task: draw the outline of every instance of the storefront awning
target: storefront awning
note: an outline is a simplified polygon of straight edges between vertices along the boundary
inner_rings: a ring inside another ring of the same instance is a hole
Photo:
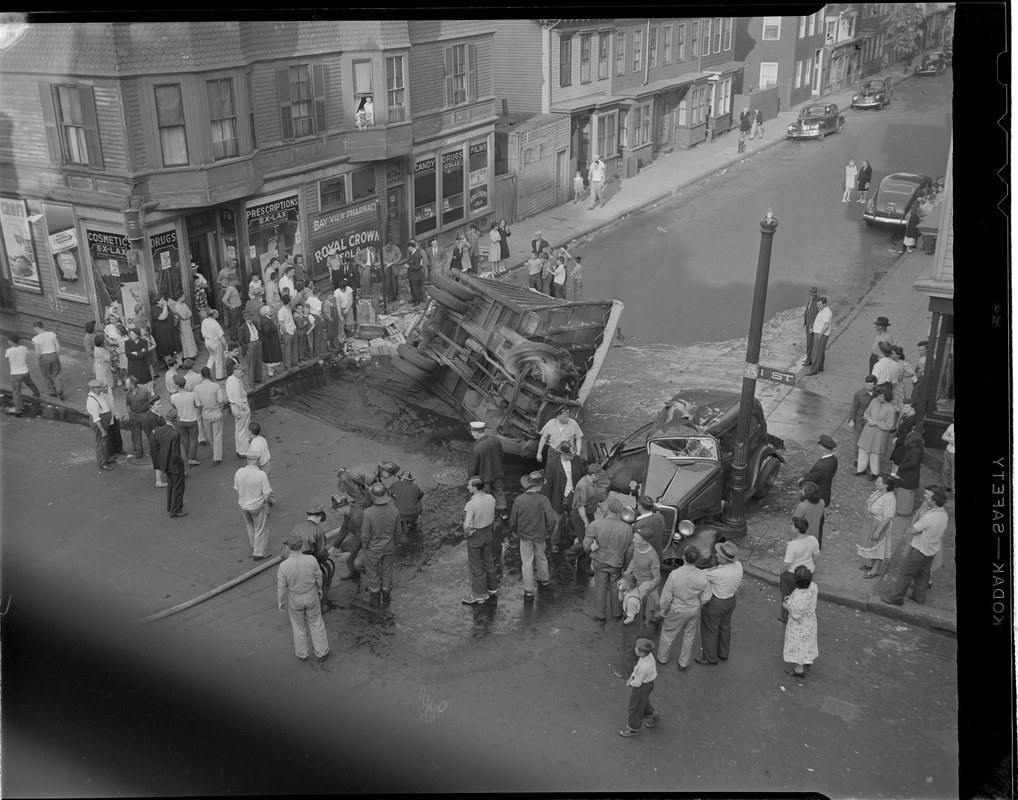
[[[620,92],[614,97],[620,101],[636,99],[652,94],[672,90],[683,86],[706,81],[710,76],[705,72],[690,72],[674,78],[664,79],[649,83],[645,86],[635,87]]]
[[[826,48],[829,52],[831,57],[841,55],[846,49],[855,47],[867,39],[871,38],[871,34],[858,34],[850,39],[831,45],[826,45]]]
[[[554,102],[551,106],[551,113],[565,113],[570,114],[583,110],[592,109],[607,99],[606,95],[600,93]]]
[[[739,61],[729,61],[716,66],[704,68],[704,72],[711,74],[713,76],[719,76],[728,74],[745,68],[745,62]]]

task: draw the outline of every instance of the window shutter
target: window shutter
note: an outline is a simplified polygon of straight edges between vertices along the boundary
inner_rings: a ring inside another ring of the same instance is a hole
[[[98,169],[103,169],[103,163],[99,133],[95,108],[94,91],[92,87],[87,85],[79,85],[78,89],[82,112],[82,118],[87,147],[87,154],[89,166]]]
[[[292,120],[292,111],[289,86],[289,71],[287,68],[277,69],[277,84],[278,98],[280,109],[281,139],[284,141],[294,138]]]
[[[316,125],[316,132],[322,135],[326,130],[327,124],[326,119],[324,66],[319,64],[313,67],[313,87],[315,107]]]
[[[447,100],[446,105],[450,106],[455,104],[455,97],[454,82],[453,48],[446,48],[445,52],[446,58],[445,60],[446,64],[445,72],[446,76]]]
[[[49,84],[40,84],[39,88],[41,105],[49,155],[52,165],[61,165],[63,161],[62,151],[57,126],[54,93],[53,87]]]
[[[477,77],[477,48],[476,44],[469,44],[467,48],[467,66],[469,85],[469,100],[475,100],[478,98]]]

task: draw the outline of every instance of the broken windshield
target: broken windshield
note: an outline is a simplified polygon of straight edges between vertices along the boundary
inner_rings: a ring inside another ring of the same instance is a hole
[[[718,459],[718,453],[716,439],[709,437],[682,437],[663,439],[656,439],[648,442],[648,451],[650,455],[656,455],[671,459]]]

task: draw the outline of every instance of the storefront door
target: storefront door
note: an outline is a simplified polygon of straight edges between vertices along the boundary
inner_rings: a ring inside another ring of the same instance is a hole
[[[213,260],[214,246],[209,232],[190,236],[188,241],[191,263],[198,264],[198,272],[205,278],[209,285],[206,291],[210,307],[219,308],[219,300],[217,278],[218,271]]]
[[[405,189],[403,185],[389,187],[387,191],[386,209],[386,222],[383,238],[392,240],[395,245],[405,252],[407,247],[408,240],[407,229],[407,222],[404,212],[404,193]]]
[[[655,145],[655,152],[660,151],[668,152],[673,148],[675,117],[675,109],[678,103],[678,92],[672,91],[660,96],[659,100],[656,105],[654,141]]]

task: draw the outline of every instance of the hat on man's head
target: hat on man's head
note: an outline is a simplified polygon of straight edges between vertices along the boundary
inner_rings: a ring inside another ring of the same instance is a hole
[[[341,492],[332,496],[331,500],[333,510],[345,507],[352,503],[352,498],[347,493]]]
[[[260,454],[257,450],[249,449],[246,454],[246,457],[249,462],[254,461],[260,460]]]
[[[472,431],[481,431],[485,429],[486,425],[483,421],[470,421],[469,425]]]
[[[305,545],[303,537],[298,533],[292,532],[284,540],[285,545],[292,551],[299,551],[303,549]]]
[[[569,442],[562,442],[559,447],[560,455],[569,457],[570,458],[574,455],[573,451],[572,446]]]
[[[879,325],[885,327],[889,327],[890,323],[887,317],[883,316],[879,316],[875,321],[874,325]]]
[[[179,419],[179,415],[175,407],[169,407],[163,415],[164,419],[168,421],[172,420],[175,421]]]
[[[326,512],[324,510],[320,505],[316,505],[310,510],[305,512],[307,516],[319,516],[321,521],[325,521],[327,518]]]
[[[738,547],[734,542],[728,541],[720,542],[715,545],[715,551],[719,558],[727,562],[731,562],[736,560],[738,553]]]
[[[819,294],[818,287],[814,286],[813,286],[808,289],[808,294],[811,295],[816,296]]]
[[[885,341],[881,341],[878,346],[880,350],[883,355],[888,356],[892,353],[892,346]]]
[[[616,498],[613,498],[608,501],[607,506],[607,511],[614,514],[618,514],[622,512],[623,506],[622,502]]]
[[[835,449],[836,443],[830,436],[826,435],[821,435],[817,443],[828,449]]]
[[[541,230],[537,230],[533,233],[535,237],[539,237],[543,235],[543,233]]]
[[[400,471],[399,465],[391,461],[384,461],[379,463],[379,468],[392,476],[396,476]]]
[[[259,296],[263,295],[264,291],[261,286],[256,286],[249,291],[252,296]]]
[[[546,481],[543,471],[534,471],[529,474],[521,477],[521,483],[524,489],[528,489],[534,487],[543,486]]]
[[[376,504],[385,504],[389,502],[390,496],[388,489],[381,483],[375,483],[370,487],[369,491],[372,501]]]
[[[98,389],[104,385],[102,381],[94,379],[88,382],[88,387],[91,389]]]

